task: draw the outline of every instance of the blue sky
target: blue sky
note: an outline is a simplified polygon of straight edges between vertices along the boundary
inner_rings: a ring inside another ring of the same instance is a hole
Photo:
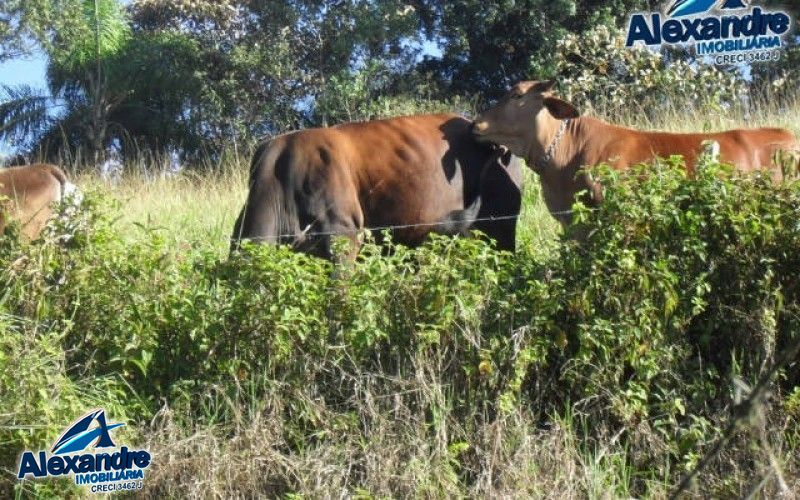
[[[46,86],[46,60],[42,54],[37,52],[31,56],[26,58],[15,59],[0,63],[0,87],[5,86],[12,86],[26,84],[36,88],[44,89]],[[434,42],[426,41],[423,45],[423,51],[426,55],[441,56],[441,50]],[[0,158],[11,153],[14,149],[0,140]]]
[[[24,59],[14,59],[0,64],[0,85],[12,85],[27,84],[41,88],[45,86],[45,66],[46,62],[41,54],[36,54],[30,58]]]
[[[15,59],[0,63],[0,86],[11,86],[23,84],[27,84],[37,88],[45,88],[45,68],[46,62],[44,58],[40,53],[33,56],[25,59]],[[9,154],[14,150],[3,141],[0,141],[0,158]]]

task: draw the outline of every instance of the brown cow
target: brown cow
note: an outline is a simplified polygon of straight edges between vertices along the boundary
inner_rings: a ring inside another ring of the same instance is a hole
[[[563,225],[570,220],[570,208],[578,192],[585,190],[590,194],[589,204],[602,201],[602,188],[587,175],[577,175],[581,168],[605,162],[618,169],[625,169],[635,164],[651,161],[654,157],[683,156],[691,173],[705,141],[715,141],[719,146],[718,151],[721,161],[735,165],[739,169],[750,171],[764,167],[774,168],[772,158],[776,150],[797,150],[797,141],[791,132],[781,129],[734,130],[716,133],[695,133],[685,134],[638,131],[609,124],[594,118],[584,117],[570,104],[552,95],[553,81],[525,81],[517,84],[494,106],[477,117],[473,126],[473,133],[479,141],[504,145],[514,154],[525,158],[529,166],[540,175],[544,198],[548,208]]]
[[[4,230],[9,220],[15,220],[19,222],[22,235],[30,239],[35,239],[39,234],[52,214],[52,203],[60,200],[65,196],[77,191],[75,186],[67,181],[65,174],[61,169],[53,165],[45,164],[13,167],[0,170],[0,235]]]
[[[304,130],[281,135],[261,144],[253,157],[249,195],[234,227],[232,249],[237,249],[240,240],[248,240],[291,244],[298,250],[327,258],[331,258],[330,235],[343,235],[350,239],[353,258],[359,249],[358,233],[363,229],[397,226],[391,232],[393,241],[413,246],[422,242],[428,233],[459,234],[471,229],[479,229],[495,240],[500,249],[514,250],[516,221],[521,205],[521,161],[488,145],[478,144],[471,135],[471,121],[457,115],[441,114],[403,117]],[[473,221],[494,217],[500,220]]]

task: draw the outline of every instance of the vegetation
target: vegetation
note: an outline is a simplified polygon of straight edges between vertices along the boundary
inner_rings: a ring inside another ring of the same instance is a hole
[[[607,193],[600,210],[575,206],[576,223],[564,235],[541,201],[536,177],[529,172],[516,254],[504,253],[477,239],[433,238],[420,249],[365,247],[356,263],[340,267],[281,248],[253,246],[228,259],[229,232],[246,191],[248,156],[257,138],[296,128],[417,112],[472,111],[518,78],[557,77],[563,94],[588,111],[634,126],[685,131],[768,125],[799,130],[795,47],[777,64],[753,67],[751,82],[727,68],[715,70],[676,52],[661,56],[621,48],[615,32],[630,10],[656,7],[650,0],[460,1],[455,2],[178,0],[6,0],[0,7],[0,60],[41,49],[48,59],[48,89],[2,88],[0,136],[40,159],[60,159],[87,194],[77,217],[59,218],[38,242],[20,242],[12,225],[0,238],[0,497],[83,495],[71,482],[17,482],[16,461],[21,450],[47,448],[67,423],[92,407],[104,407],[112,420],[128,422],[114,436],[154,452],[144,485],[152,497],[357,496],[361,497],[444,496],[666,497],[687,473],[703,465],[689,495],[718,497],[771,496],[800,490],[800,366],[782,359],[800,339],[800,181],[794,171],[779,186],[763,176],[745,177],[707,158],[690,181],[676,157],[623,174],[595,167]],[[93,170],[112,147],[125,159],[125,176],[109,185]],[[162,167],[176,154],[192,167],[176,174]]]
[[[557,67],[558,81],[565,99],[582,108],[600,107],[607,114],[621,115],[635,113],[646,115],[656,115],[662,113],[678,103],[685,109],[705,109],[718,111],[742,108],[747,89],[745,83],[736,75],[709,65],[694,65],[685,60],[669,61],[659,54],[642,47],[632,49],[625,47],[625,33],[602,25],[579,35],[571,33],[557,43]]]
[[[6,236],[0,250],[0,339],[0,461],[2,490],[45,495],[70,485],[14,480],[18,451],[47,447],[67,422],[91,406],[104,406],[113,419],[129,422],[125,442],[148,446],[155,454],[144,484],[151,496],[360,495],[368,496],[451,495],[665,496],[714,444],[757,382],[800,333],[800,289],[795,275],[798,264],[800,185],[794,178],[776,187],[765,177],[742,177],[711,161],[703,165],[696,180],[687,180],[674,158],[647,175],[596,171],[607,187],[605,205],[598,211],[577,210],[582,243],[561,235],[540,201],[533,175],[525,202],[521,241],[517,254],[498,253],[479,240],[435,238],[417,251],[397,247],[390,257],[368,245],[355,265],[334,270],[329,263],[271,247],[251,247],[243,254],[227,260],[227,236],[245,188],[245,167],[233,165],[211,174],[149,179],[126,178],[112,190],[88,176],[80,181],[90,192],[79,220],[58,223],[44,240],[27,245]],[[795,363],[781,369],[724,448],[701,473],[694,492],[714,496],[771,495],[800,488],[798,405],[800,374]]]
[[[39,49],[48,61],[47,89],[23,87],[0,88],[0,140],[8,141],[19,154],[49,158],[94,171],[110,151],[118,152],[128,164],[176,154],[190,167],[221,157],[229,147],[243,152],[261,137],[299,128],[437,109],[469,113],[501,94],[517,80],[557,78],[569,94],[600,109],[625,107],[626,103],[663,107],[665,95],[719,112],[738,106],[750,107],[745,89],[754,97],[793,96],[796,92],[797,46],[780,61],[753,66],[749,82],[734,68],[714,69],[685,53],[649,54],[622,49],[610,35],[623,28],[630,11],[659,8],[662,3],[649,0],[561,0],[412,2],[374,1],[135,0],[124,4],[117,0],[5,0],[0,7],[0,60]]]

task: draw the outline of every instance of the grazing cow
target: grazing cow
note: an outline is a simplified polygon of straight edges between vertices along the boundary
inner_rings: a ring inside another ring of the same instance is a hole
[[[22,235],[30,239],[35,239],[39,234],[52,214],[52,203],[59,201],[65,196],[77,192],[77,188],[67,180],[63,171],[54,165],[44,164],[30,165],[0,169],[0,235],[3,232],[9,220],[15,220],[19,222]]]
[[[548,208],[563,225],[570,221],[570,208],[578,192],[585,190],[589,195],[587,203],[594,204],[602,201],[602,187],[586,174],[578,175],[581,168],[606,162],[614,168],[622,169],[660,157],[682,155],[685,159],[689,173],[693,173],[694,165],[704,146],[710,143],[721,161],[732,164],[743,171],[750,171],[764,167],[771,168],[773,154],[779,150],[797,150],[797,140],[790,131],[771,128],[744,130],[734,130],[716,133],[691,133],[685,134],[638,131],[609,124],[594,118],[584,117],[570,104],[552,95],[553,81],[526,81],[516,84],[495,106],[477,116],[473,125],[473,133],[478,141],[499,144],[507,147],[511,153],[525,158],[531,168],[539,174],[543,190],[543,195]]]
[[[255,153],[251,167],[249,196],[234,226],[232,249],[237,249],[240,240],[291,244],[298,250],[326,258],[331,258],[331,235],[347,236],[351,242],[351,258],[355,257],[359,247],[358,233],[363,229],[393,227],[391,233],[393,241],[412,246],[421,243],[428,233],[461,234],[477,228],[496,241],[499,249],[514,250],[516,219],[521,207],[521,161],[498,149],[477,143],[470,132],[472,122],[455,114],[403,117],[304,130],[281,135],[261,144]]]

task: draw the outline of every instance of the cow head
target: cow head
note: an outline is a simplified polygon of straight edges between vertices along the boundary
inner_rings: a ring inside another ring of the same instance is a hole
[[[472,131],[477,140],[481,142],[489,142],[506,146],[513,154],[528,159],[532,154],[541,155],[554,134],[553,128],[557,129],[559,120],[579,117],[580,113],[570,104],[552,95],[551,90],[556,82],[550,81],[524,81],[518,83],[493,106],[479,115],[474,121]]]

